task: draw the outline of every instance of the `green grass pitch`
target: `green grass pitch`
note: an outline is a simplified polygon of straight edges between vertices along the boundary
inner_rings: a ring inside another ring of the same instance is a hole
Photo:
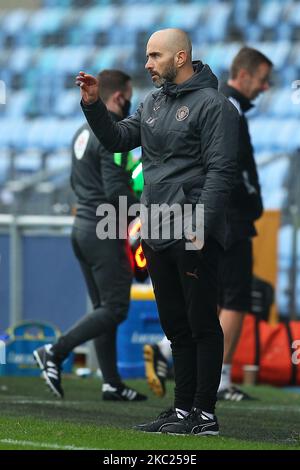
[[[63,401],[56,399],[46,389],[41,378],[26,378],[0,377],[0,399],[1,405],[0,428],[0,449],[62,449],[145,450],[215,450],[262,449],[266,450],[285,449],[300,449],[300,394],[285,392],[279,389],[266,386],[248,387],[247,391],[256,397],[257,401],[241,402],[218,402],[217,413],[220,425],[220,436],[212,437],[153,435],[132,430],[132,426],[152,419],[172,404],[174,382],[169,381],[167,395],[162,399],[155,398],[148,389],[145,380],[131,380],[126,382],[148,395],[148,401],[137,403],[115,402],[105,402],[101,400],[100,381],[96,379],[81,379],[72,377],[62,379],[66,397]]]

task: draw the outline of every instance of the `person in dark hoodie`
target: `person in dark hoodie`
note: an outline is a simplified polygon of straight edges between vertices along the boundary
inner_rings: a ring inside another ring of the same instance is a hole
[[[245,113],[253,107],[251,102],[260,94],[268,90],[270,86],[270,78],[273,64],[264,54],[253,48],[243,47],[233,59],[230,70],[230,79],[220,89],[236,107],[240,116],[238,156],[238,168],[236,182],[230,196],[228,215],[228,228],[226,246],[221,271],[220,320],[224,334],[224,356],[221,379],[218,394],[218,399],[238,401],[251,398],[245,392],[231,384],[231,366],[233,357],[240,335],[245,314],[251,311],[251,298],[253,269],[252,250],[252,239],[256,234],[254,223],[262,214],[263,206],[259,181]]]
[[[102,219],[96,216],[97,208],[103,204],[111,204],[116,210],[116,214],[110,222],[127,227],[127,220],[121,220],[122,215],[118,211],[118,196],[126,197],[131,205],[139,202],[131,188],[132,155],[128,152],[117,154],[107,151],[94,135],[88,124],[84,124],[75,134],[72,144],[71,184],[77,199],[77,209],[72,234],[72,243],[74,252],[79,262],[94,309],[92,313],[86,315],[54,344],[45,346],[34,351],[36,362],[42,370],[47,385],[57,397],[63,398],[64,393],[61,384],[61,364],[74,348],[88,340],[93,339],[100,368],[103,376],[102,395],[103,399],[135,402],[147,399],[147,397],[124,384],[118,372],[116,342],[118,325],[126,319],[130,300],[130,291],[133,275],[128,244],[126,239],[98,239],[96,232],[96,225]],[[128,115],[132,91],[131,78],[120,70],[104,70],[98,76],[99,92],[112,120],[117,123]]]
[[[251,311],[251,297],[253,274],[252,245],[252,239],[256,234],[254,223],[262,214],[263,206],[260,187],[254,155],[245,114],[253,107],[252,100],[269,89],[272,63],[266,56],[259,51],[248,47],[243,47],[233,59],[230,70],[230,77],[227,83],[221,86],[220,90],[236,107],[240,115],[238,157],[238,166],[235,183],[229,199],[226,247],[222,260],[220,274],[220,292],[219,296],[220,314],[220,320],[224,335],[224,354],[221,379],[218,391],[218,400],[240,401],[251,398],[248,394],[231,383],[231,366],[233,357],[240,335],[245,314]],[[160,397],[164,396],[166,390],[165,385],[171,353],[170,345],[166,337],[160,343],[144,345],[144,353],[146,374],[149,386],[154,393]]]
[[[239,116],[236,109],[225,96],[218,91],[218,81],[208,66],[200,62],[192,63],[191,55],[192,49],[190,40],[186,33],[177,29],[166,29],[154,33],[148,40],[145,67],[150,74],[154,85],[158,90],[148,94],[133,116],[117,123],[112,120],[99,96],[97,78],[81,71],[76,78],[76,83],[81,89],[83,111],[94,133],[109,151],[126,151],[141,145],[145,186],[141,200],[151,225],[156,214],[155,209],[160,205],[181,207],[186,204],[193,208],[193,214],[181,223],[181,237],[174,236],[178,226],[178,217],[160,218],[158,237],[142,231],[143,247],[152,281],[162,327],[172,346],[175,375],[175,396],[174,407],[162,413],[152,422],[135,426],[139,431],[203,435],[220,433],[215,411],[216,396],[220,378],[223,354],[223,333],[217,316],[218,267],[220,255],[225,244],[226,221],[225,214],[228,198],[234,182],[236,167]],[[204,205],[204,240],[201,234],[202,217],[196,218],[199,205]],[[171,230],[169,236],[166,230],[168,223]]]

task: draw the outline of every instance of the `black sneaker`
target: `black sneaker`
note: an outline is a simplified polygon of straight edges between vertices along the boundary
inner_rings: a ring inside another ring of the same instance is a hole
[[[171,408],[163,412],[153,421],[149,423],[144,424],[136,425],[133,429],[144,432],[161,433],[165,426],[168,426],[183,420],[179,418],[178,417],[174,408]]]
[[[184,418],[175,423],[164,426],[162,432],[165,433],[177,435],[195,435],[199,436],[208,435],[219,435],[219,428],[218,423],[216,417],[213,419],[208,418],[202,411],[198,409],[194,409]]]
[[[238,402],[244,400],[255,400],[255,398],[249,395],[240,389],[234,386],[231,386],[227,388],[222,390],[217,393],[217,399],[220,400],[234,401]]]
[[[159,397],[163,397],[165,395],[166,391],[165,383],[168,371],[168,362],[161,353],[159,347],[155,345],[146,344],[143,349],[144,353],[145,369],[145,373],[147,380],[149,386],[153,393]]]
[[[42,371],[42,375],[45,380],[47,385],[55,396],[59,398],[63,398],[64,394],[63,390],[61,386],[61,367],[59,363],[55,362],[53,355],[50,350],[51,350],[51,343],[33,351],[33,355],[35,359],[37,364]]]
[[[126,386],[125,384],[121,384],[117,386],[114,386],[108,383],[104,383],[102,386],[102,396],[103,400],[108,401],[142,401],[147,400],[147,396],[142,394],[135,390],[131,388]]]

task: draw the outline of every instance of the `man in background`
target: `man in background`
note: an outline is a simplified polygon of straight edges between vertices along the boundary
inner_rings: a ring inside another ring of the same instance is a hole
[[[77,199],[77,209],[72,234],[72,243],[74,252],[79,262],[94,309],[92,313],[85,316],[53,345],[48,345],[35,351],[34,356],[41,370],[48,386],[57,397],[63,398],[63,390],[61,384],[61,364],[74,348],[88,340],[93,339],[100,368],[103,376],[102,394],[103,400],[139,401],[148,398],[122,383],[117,366],[117,351],[116,346],[118,325],[126,319],[128,312],[133,271],[128,243],[126,239],[98,239],[96,232],[96,226],[100,219],[95,215],[99,205],[109,203],[115,207],[116,214],[111,223],[127,227],[127,220],[122,220],[118,210],[119,195],[127,197],[128,205],[139,202],[131,188],[131,172],[133,165],[131,153],[127,152],[115,154],[106,150],[100,143],[86,122],[75,134],[72,145],[72,157],[71,184]],[[104,70],[98,76],[100,95],[108,110],[112,120],[118,122],[129,114],[132,87],[130,77],[122,71],[114,70]]]

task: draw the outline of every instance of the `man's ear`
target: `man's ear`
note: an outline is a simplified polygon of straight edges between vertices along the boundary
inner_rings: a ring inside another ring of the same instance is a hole
[[[119,103],[120,98],[122,95],[121,91],[117,91],[113,93],[111,97],[113,102],[117,103],[118,105]]]
[[[250,75],[249,71],[247,69],[243,68],[241,68],[238,72],[238,79],[243,80],[246,78],[248,78]]]
[[[180,52],[179,50],[176,54],[175,62],[177,67],[179,68],[183,66],[186,63],[187,59],[187,55],[186,51],[182,50]]]

